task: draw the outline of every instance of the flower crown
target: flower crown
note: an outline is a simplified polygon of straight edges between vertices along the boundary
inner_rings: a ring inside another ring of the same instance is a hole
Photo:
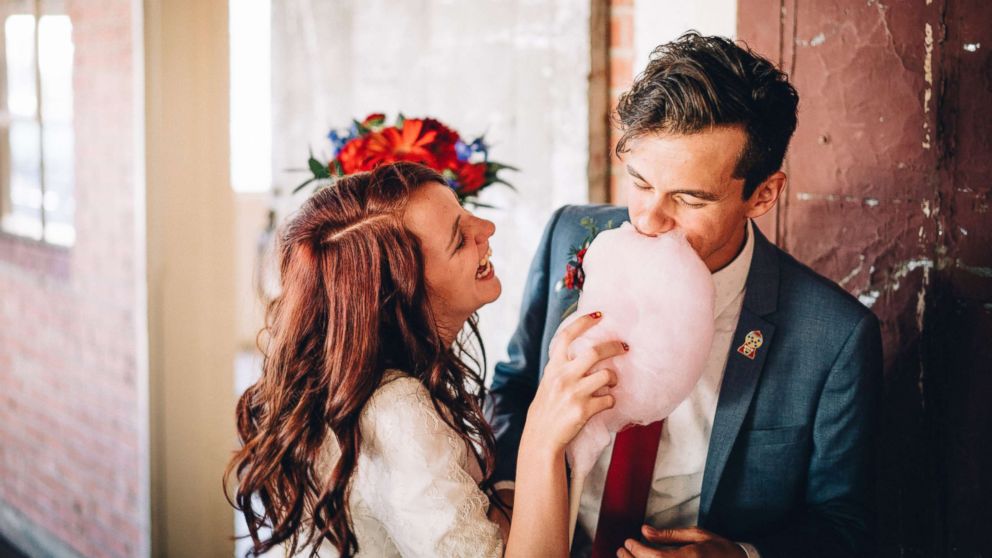
[[[514,188],[498,174],[504,170],[519,170],[514,167],[488,160],[488,146],[481,136],[470,142],[463,141],[458,133],[436,119],[430,118],[405,118],[401,113],[392,126],[386,125],[385,114],[376,113],[368,116],[361,122],[355,120],[348,129],[332,129],[327,136],[334,149],[332,159],[326,163],[317,160],[311,152],[308,165],[314,176],[294,189],[294,193],[314,181],[324,182],[355,173],[370,171],[380,165],[403,161],[422,163],[440,173],[457,195],[460,202],[481,205],[477,200],[478,193],[491,184],[498,183]]]

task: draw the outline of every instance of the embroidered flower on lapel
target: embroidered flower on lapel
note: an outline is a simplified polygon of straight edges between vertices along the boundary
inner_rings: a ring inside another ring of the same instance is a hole
[[[566,263],[564,275],[556,286],[556,290],[567,289],[581,292],[584,284],[585,274],[583,267],[583,262],[586,252],[597,235],[601,232],[615,227],[614,220],[609,220],[603,228],[599,227],[591,217],[585,217],[580,220],[580,225],[587,230],[587,235],[580,244],[571,248],[569,252],[569,258]]]

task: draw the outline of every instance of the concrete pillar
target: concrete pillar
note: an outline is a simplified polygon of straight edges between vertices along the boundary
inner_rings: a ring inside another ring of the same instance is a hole
[[[232,286],[234,282],[234,198],[229,179],[228,21],[226,0],[146,0],[144,5],[147,249],[152,556],[232,556],[233,513],[222,495],[221,475],[235,443],[233,423],[233,373],[235,326]]]

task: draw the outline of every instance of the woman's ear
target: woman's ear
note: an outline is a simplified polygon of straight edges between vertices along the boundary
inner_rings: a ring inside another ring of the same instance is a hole
[[[776,204],[779,198],[786,186],[786,174],[778,170],[760,184],[752,194],[745,202],[747,208],[745,212],[746,216],[753,219],[762,216],[771,210]]]

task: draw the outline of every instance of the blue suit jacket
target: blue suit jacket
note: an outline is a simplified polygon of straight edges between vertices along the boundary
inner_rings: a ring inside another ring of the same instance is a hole
[[[873,417],[881,372],[880,326],[874,315],[849,294],[780,250],[757,232],[741,315],[729,351],[708,451],[702,484],[698,525],[727,538],[753,543],[764,557],[862,556],[870,546],[870,493]],[[498,362],[486,407],[497,441],[497,480],[514,479],[517,450],[527,410],[547,363],[549,343],[568,307],[577,299],[576,291],[555,288],[564,273],[570,249],[582,242],[588,232],[578,224],[582,217],[592,217],[600,227],[612,219],[617,224],[629,219],[626,208],[607,206],[566,206],[556,212],[547,226],[529,272],[518,328],[510,341],[508,362]],[[753,360],[736,353],[748,332],[760,329],[765,340]]]

